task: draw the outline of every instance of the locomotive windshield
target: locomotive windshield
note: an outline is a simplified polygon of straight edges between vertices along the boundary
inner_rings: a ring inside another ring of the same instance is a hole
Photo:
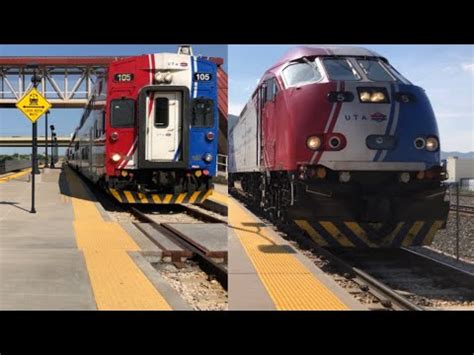
[[[389,73],[377,60],[371,59],[366,59],[362,60],[357,61],[360,66],[366,75],[368,79],[375,81],[393,81],[395,80]]]
[[[283,70],[283,74],[286,80],[287,86],[293,86],[301,84],[315,82],[320,80],[322,76],[317,67],[307,62],[291,64]]]
[[[357,72],[350,62],[346,59],[338,58],[324,58],[323,63],[330,80],[352,81],[356,81],[361,79],[360,75]]]

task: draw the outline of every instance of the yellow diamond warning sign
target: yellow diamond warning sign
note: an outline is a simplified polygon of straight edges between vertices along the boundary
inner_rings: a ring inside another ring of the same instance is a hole
[[[32,88],[16,103],[16,107],[29,119],[34,123],[36,120],[52,107],[52,106],[41,94],[36,88]]]

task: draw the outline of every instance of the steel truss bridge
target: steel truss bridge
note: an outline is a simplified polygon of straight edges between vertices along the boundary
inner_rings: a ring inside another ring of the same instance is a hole
[[[87,103],[98,76],[102,74],[111,62],[126,57],[102,56],[79,56],[71,57],[0,57],[0,108],[15,108],[16,103],[32,86],[31,78],[35,73],[42,78],[37,88],[55,108],[83,108]],[[209,58],[219,64],[218,77],[218,87],[219,127],[220,131],[219,144],[219,152],[227,155],[227,108],[228,80],[227,75],[220,66],[223,62],[216,58]],[[13,144],[12,137],[2,137],[0,146],[12,146],[7,144]]]

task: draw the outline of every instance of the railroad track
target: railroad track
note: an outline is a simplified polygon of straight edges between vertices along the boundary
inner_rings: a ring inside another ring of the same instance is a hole
[[[451,211],[454,211],[459,210],[459,213],[462,213],[470,215],[474,215],[474,206],[466,205],[451,205],[450,208]]]
[[[195,220],[213,224],[219,223],[227,225],[227,221],[225,216],[219,216],[219,214],[213,211],[209,211],[202,206],[188,205],[181,204],[179,205],[135,205],[135,206],[118,203],[112,196],[96,186],[86,179],[79,173],[79,177],[91,191],[105,209],[111,212],[130,214],[138,220],[143,222],[151,227],[145,230],[136,225],[153,243],[158,244],[153,236],[154,230],[172,242],[180,246],[179,250],[164,251],[164,254],[168,256],[175,265],[179,267],[183,260],[192,259],[196,261],[200,267],[210,278],[218,281],[226,291],[227,289],[227,254],[222,262],[220,262],[221,256],[207,255],[200,245],[192,243],[192,239],[174,231],[170,227],[174,223],[169,221],[162,223],[158,222],[152,218],[152,214],[156,208],[163,210],[166,208],[173,212],[185,212]]]
[[[378,283],[385,285],[401,299],[405,300],[421,309],[426,307],[435,308],[446,305],[474,305],[474,275],[465,271],[417,253],[409,249],[403,248],[399,249],[347,250],[337,251],[336,255],[352,266],[356,270],[361,270],[368,275],[377,280]]]
[[[465,271],[417,253],[409,249],[340,249],[330,250],[322,248],[298,231],[292,231],[287,234],[304,249],[309,249],[317,259],[316,263],[323,271],[339,275],[335,279],[343,284],[350,281],[354,285],[347,290],[357,298],[363,298],[360,293],[367,293],[379,301],[368,309],[373,310],[423,310],[428,307],[436,309],[445,305],[469,305],[474,306],[474,275]]]
[[[466,302],[474,304],[474,275],[407,249],[338,249],[330,250],[321,247],[299,230],[291,225],[272,220],[269,214],[256,207],[251,205],[245,195],[237,190],[232,192],[233,196],[247,204],[247,208],[268,220],[280,230],[286,234],[285,238],[295,241],[299,247],[310,251],[314,262],[324,271],[334,275],[336,281],[345,286],[348,291],[356,298],[362,299],[369,295],[377,301],[371,303],[370,310],[423,310],[428,306],[433,306],[440,298],[455,304]]]
[[[166,223],[160,223],[154,220],[148,213],[143,211],[138,207],[129,206],[129,211],[138,219],[148,224],[158,231],[164,236],[180,246],[191,254],[191,258],[195,259],[203,271],[207,273],[211,278],[215,278],[222,286],[223,288],[227,290],[228,279],[226,261],[227,263],[227,258],[219,255],[219,259],[225,258],[221,261],[216,261],[216,256],[208,253],[203,248],[203,247],[182,233],[177,232]],[[222,223],[221,219],[214,219],[210,216],[203,214],[201,211],[197,212],[193,209],[187,211],[193,211],[194,214],[204,218],[206,221],[213,220],[213,223]],[[152,236],[148,235],[149,238],[153,240]],[[178,257],[181,257],[181,251]],[[146,235],[148,232],[144,231]]]
[[[347,291],[357,299],[370,298],[377,300],[371,303],[368,310],[414,310],[419,311],[424,309],[413,302],[379,279],[361,268],[356,266],[348,260],[332,251],[323,248],[317,245],[311,240],[298,231],[289,233],[291,239],[295,240],[303,249],[308,249],[318,260],[316,263],[322,270],[330,274],[341,275],[334,278],[344,285],[349,282],[351,286],[347,287]]]

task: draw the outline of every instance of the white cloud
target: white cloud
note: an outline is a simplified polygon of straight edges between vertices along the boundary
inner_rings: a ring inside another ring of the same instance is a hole
[[[469,72],[474,75],[474,63],[463,63],[462,65],[462,69],[465,71]]]

